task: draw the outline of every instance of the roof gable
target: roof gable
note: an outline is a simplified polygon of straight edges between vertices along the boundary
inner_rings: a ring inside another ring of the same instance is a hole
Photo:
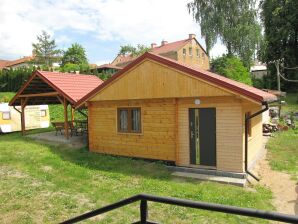
[[[226,89],[227,91],[235,93],[241,95],[258,102],[269,101],[277,100],[275,96],[253,87],[244,84],[227,78],[214,73],[202,70],[164,57],[147,52],[138,58],[133,62],[117,73],[112,77],[101,85],[92,91],[76,103],[76,107],[81,106],[85,101],[89,100],[109,85],[112,85],[118,81],[122,76],[126,75],[129,71],[142,62],[146,59],[151,59],[149,60],[155,61],[168,67],[170,67],[187,74],[192,77],[200,79],[213,85],[215,85],[222,89]]]
[[[67,73],[54,72],[42,71],[35,71],[28,80],[17,93],[14,98],[10,101],[10,105],[15,105],[20,103],[17,100],[19,95],[23,94],[44,93],[53,91],[57,91],[60,95],[66,98],[70,103],[74,104],[90,92],[104,82],[97,77],[93,75],[87,75]],[[34,83],[39,83],[36,87],[31,85]]]
[[[169,43],[151,49],[150,52],[156,54],[162,54],[174,51],[177,51],[184,47],[184,46],[190,42],[190,41],[195,40],[195,41],[205,53],[206,53],[205,49],[204,49],[196,39],[197,38],[192,38],[190,39],[186,39]]]
[[[145,59],[140,63],[122,76],[116,81],[105,88],[93,97],[90,101],[115,100],[144,99],[174,98],[186,97],[213,96],[231,96],[232,94],[215,86],[213,86],[206,82],[200,80],[157,62],[149,59]]]

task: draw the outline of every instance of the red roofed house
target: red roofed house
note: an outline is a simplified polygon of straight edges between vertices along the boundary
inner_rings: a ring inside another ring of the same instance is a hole
[[[24,67],[28,67],[33,64],[32,63],[33,57],[31,56],[24,56],[26,57],[22,57],[22,58],[10,61],[11,60],[0,60],[0,70],[5,68],[8,69],[12,68],[12,69]]]
[[[202,168],[200,169],[238,173],[243,173],[254,164],[261,152],[262,144],[262,116],[254,114],[259,112],[270,102],[276,99],[274,95],[193,66],[188,65],[162,56],[150,53],[145,53],[88,94],[76,103],[76,109],[87,105],[88,109],[89,135],[89,150],[93,152],[170,161],[181,167]]]
[[[186,39],[174,42],[169,43],[166,41],[162,41],[160,46],[154,43],[151,44],[151,48],[150,52],[156,54],[190,65],[195,66],[201,69],[205,70],[209,70],[209,58],[206,52],[197,40],[195,34],[189,34],[189,37]],[[113,61],[111,64],[121,67],[123,67],[127,65],[137,58],[130,55],[123,55],[119,54]]]

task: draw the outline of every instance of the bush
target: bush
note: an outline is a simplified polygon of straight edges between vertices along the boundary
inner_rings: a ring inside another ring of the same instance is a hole
[[[211,62],[211,66],[212,70],[213,71],[221,75],[234,80],[250,85],[252,85],[252,81],[251,76],[247,68],[245,67],[240,59],[234,56],[229,56],[223,55],[223,56],[212,60]]]
[[[20,88],[31,75],[35,69],[35,67],[31,67],[27,68],[23,68],[11,69],[7,70],[7,69],[0,70],[0,92],[17,92]]]

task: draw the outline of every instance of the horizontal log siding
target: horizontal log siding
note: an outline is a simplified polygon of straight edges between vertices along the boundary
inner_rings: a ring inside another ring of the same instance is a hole
[[[175,161],[175,107],[174,100],[135,100],[133,101],[123,101],[101,102],[90,102],[88,107],[89,109],[89,147],[90,151],[110,154],[153,159]],[[131,107],[129,106],[141,107],[142,130],[142,134],[126,134],[117,132],[117,107]]]
[[[251,127],[252,127],[251,131],[251,135],[248,139],[248,167],[250,167],[255,162],[258,157],[262,152],[263,146],[262,123],[262,116],[261,114],[251,119]],[[250,104],[248,103],[243,105],[242,115],[243,135],[243,140],[244,142],[245,132],[245,113],[250,111],[252,115],[253,114],[262,109],[262,107],[254,104]],[[244,150],[244,146],[243,144],[243,148]]]
[[[217,164],[216,169],[226,171],[243,172],[243,153],[242,146],[243,148],[242,127],[242,109],[240,100],[222,97],[215,100],[209,99],[201,99],[201,105],[195,105],[194,102],[195,98],[191,99],[179,99],[178,102],[179,107],[178,111],[179,115],[178,121],[179,131],[178,135],[179,137],[179,152],[177,165],[184,166],[190,166],[189,151],[189,129],[188,108],[216,108],[216,136],[217,146],[216,156]]]

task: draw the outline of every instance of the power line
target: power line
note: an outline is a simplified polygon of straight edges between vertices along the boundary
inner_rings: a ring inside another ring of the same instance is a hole
[[[298,69],[298,67],[294,67],[290,68],[286,67],[282,67],[285,69]]]

